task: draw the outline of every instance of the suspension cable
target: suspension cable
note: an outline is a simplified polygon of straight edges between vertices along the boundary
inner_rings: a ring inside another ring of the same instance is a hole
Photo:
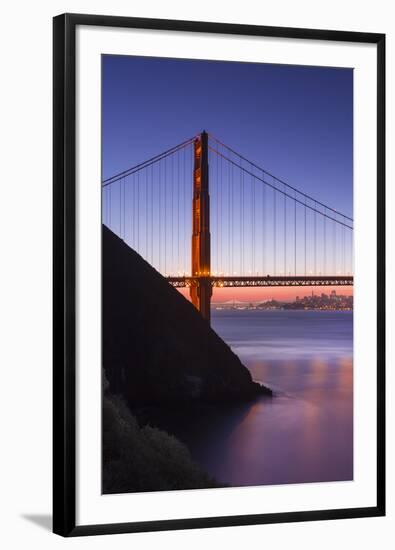
[[[252,176],[266,185],[274,189],[279,193],[286,196],[288,198],[295,201],[299,204],[304,205],[302,201],[290,195],[286,192],[276,187],[272,184],[259,177],[240,165],[216,150],[209,146],[209,149],[222,157],[229,162],[233,164],[246,173]],[[328,219],[330,219],[343,226],[351,230],[354,228],[339,220],[337,220],[331,216],[322,212],[316,208],[311,207],[310,205],[306,205],[309,209],[316,212],[322,216],[324,216]],[[347,217],[337,211],[336,214],[346,218]],[[312,199],[315,205],[320,203]],[[273,175],[272,178],[276,179]],[[282,184],[286,186],[288,184]],[[324,204],[325,209],[326,208]]]
[[[308,199],[313,201],[317,204],[349,220],[349,221],[353,221],[352,218],[340,213],[336,210],[324,204],[303,192],[292,186],[286,182],[275,176],[271,173],[258,165],[250,161],[227,145],[222,142],[217,138],[213,135],[209,133],[209,137],[211,138],[223,147],[227,149],[241,159],[247,162],[265,174],[271,177],[290,189],[294,191]]]
[[[176,153],[183,148],[188,146],[194,141],[195,137],[193,137],[167,150],[151,158],[128,169],[114,175],[102,181],[102,187],[105,187],[114,183],[123,177],[126,177],[147,167],[167,157]]]

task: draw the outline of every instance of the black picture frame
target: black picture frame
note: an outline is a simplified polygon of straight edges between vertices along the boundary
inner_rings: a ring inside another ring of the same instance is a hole
[[[74,536],[230,526],[364,517],[385,515],[385,35],[381,34],[202,22],[77,14],[62,14],[53,19],[53,532],[63,536]],[[76,368],[75,364],[76,296],[75,286],[76,268],[76,195],[75,184],[76,162],[76,99],[75,95],[76,73],[76,29],[77,25],[84,25],[212,33],[377,44],[377,254],[377,339],[377,506],[370,507],[215,517],[91,525],[76,525]]]

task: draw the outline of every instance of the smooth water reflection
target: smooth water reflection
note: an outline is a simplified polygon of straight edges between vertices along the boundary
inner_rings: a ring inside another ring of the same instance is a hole
[[[271,387],[277,394],[273,399],[261,398],[252,405],[244,406],[215,418],[202,429],[186,437],[193,456],[216,478],[233,486],[341,480],[350,480],[353,476],[353,378],[352,351],[352,312],[278,311],[232,311],[213,311],[212,320],[213,328],[232,348],[252,373],[253,378]]]

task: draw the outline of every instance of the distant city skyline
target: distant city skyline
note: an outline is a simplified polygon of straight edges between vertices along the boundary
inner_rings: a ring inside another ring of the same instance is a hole
[[[285,300],[274,296],[262,298],[262,296],[258,296],[256,300],[248,300],[232,299],[227,296],[222,300],[219,299],[213,300],[212,305],[225,304],[230,304],[234,303],[239,304],[261,304],[273,302],[288,304],[300,303],[306,300],[319,299],[322,297],[326,297],[337,300],[344,298],[348,299],[353,296],[353,295],[346,291],[339,293],[332,287],[320,287],[318,290],[317,287],[312,287],[311,293],[300,293],[296,295],[295,299]]]

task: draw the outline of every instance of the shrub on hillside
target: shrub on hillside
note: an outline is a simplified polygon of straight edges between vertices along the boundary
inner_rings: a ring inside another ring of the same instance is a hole
[[[186,446],[173,436],[156,428],[149,426],[140,427],[124,402],[118,397],[105,393],[103,400],[103,493],[116,493],[150,491],[182,489],[194,489],[214,487],[218,486],[214,479],[210,478],[192,459]]]

